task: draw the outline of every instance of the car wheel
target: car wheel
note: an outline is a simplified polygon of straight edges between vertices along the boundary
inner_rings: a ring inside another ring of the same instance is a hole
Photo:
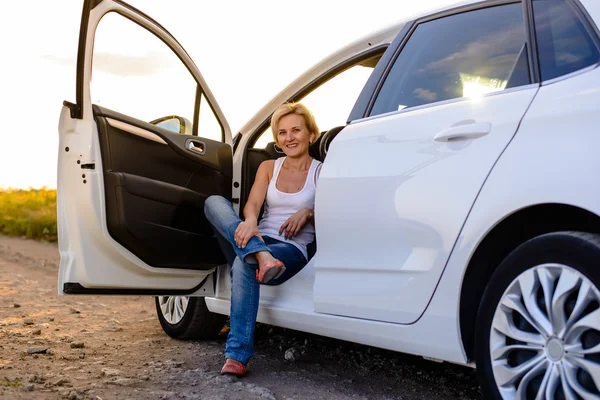
[[[210,312],[203,297],[173,296],[160,296],[155,298],[156,307],[158,318],[163,329],[168,335],[176,339],[186,340],[197,339],[203,340],[216,338],[225,324],[227,316]]]
[[[478,314],[476,332],[476,356],[477,370],[485,399],[600,399],[600,235],[577,232],[560,232],[542,235],[526,242],[512,252],[501,264],[493,275],[485,291]]]

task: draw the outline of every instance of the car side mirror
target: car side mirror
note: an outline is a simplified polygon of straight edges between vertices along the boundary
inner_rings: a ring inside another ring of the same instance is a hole
[[[150,122],[152,124],[171,131],[182,134],[188,135],[192,135],[192,123],[186,118],[174,115],[159,118]]]

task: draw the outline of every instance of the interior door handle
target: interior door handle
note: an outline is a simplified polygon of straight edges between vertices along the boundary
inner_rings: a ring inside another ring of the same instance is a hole
[[[462,124],[457,126],[453,126],[449,128],[443,130],[434,136],[434,140],[443,142],[452,140],[463,139],[473,139],[481,137],[487,135],[491,130],[491,124],[487,122],[481,122],[477,123],[473,122],[473,123]]]
[[[187,149],[194,152],[198,153],[202,155],[205,153],[205,144],[202,142],[193,140],[189,140],[186,145]]]

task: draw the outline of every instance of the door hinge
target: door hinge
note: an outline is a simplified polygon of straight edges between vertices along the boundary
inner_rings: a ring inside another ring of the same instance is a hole
[[[78,105],[65,100],[64,102],[63,100],[63,105],[70,109],[70,117],[73,119],[77,119],[80,114],[80,108]]]

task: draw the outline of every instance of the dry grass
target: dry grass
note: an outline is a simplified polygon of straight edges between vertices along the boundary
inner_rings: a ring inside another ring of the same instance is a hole
[[[49,241],[57,241],[56,190],[50,190],[43,188],[26,190],[14,189],[0,190],[0,234],[11,236],[25,237],[33,239],[41,239]]]

